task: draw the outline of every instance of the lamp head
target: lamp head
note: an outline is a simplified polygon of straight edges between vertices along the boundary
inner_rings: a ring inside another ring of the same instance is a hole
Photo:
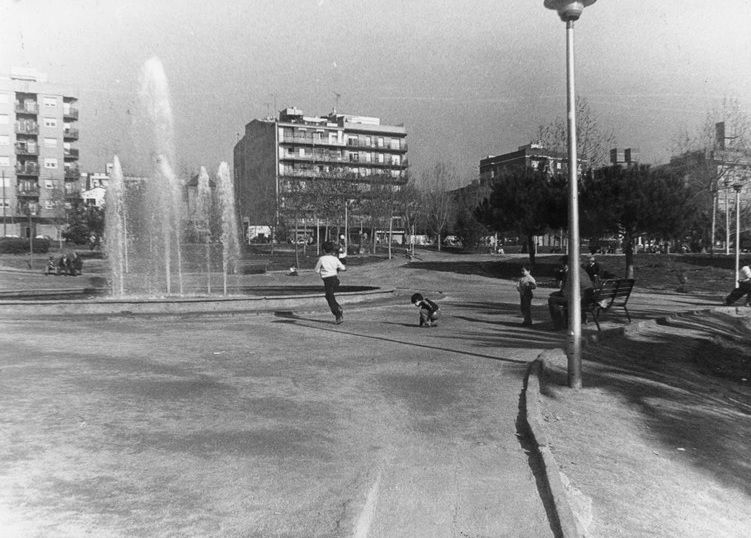
[[[584,8],[594,3],[597,0],[544,0],[544,6],[549,9],[553,9],[557,11],[562,21],[566,22],[578,20]]]

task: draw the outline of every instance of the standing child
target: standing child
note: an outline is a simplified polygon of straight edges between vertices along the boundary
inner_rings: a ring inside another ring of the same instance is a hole
[[[520,295],[521,311],[524,317],[523,326],[532,326],[531,309],[531,303],[533,296],[533,291],[536,287],[536,280],[532,277],[529,266],[525,264],[521,268],[521,277],[517,284],[517,289]]]
[[[429,299],[424,297],[419,293],[416,293],[411,296],[411,301],[416,307],[420,309],[419,326],[422,327],[433,327],[437,325],[439,307],[436,303]]]
[[[343,321],[343,309],[336,300],[335,293],[339,286],[338,271],[346,271],[346,267],[341,262],[335,255],[336,247],[332,242],[326,242],[323,246],[324,254],[317,261],[314,271],[320,274],[324,285],[325,295],[327,302],[332,313],[335,317],[335,323],[340,325]]]

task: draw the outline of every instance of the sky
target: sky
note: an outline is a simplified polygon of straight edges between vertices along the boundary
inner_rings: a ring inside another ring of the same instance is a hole
[[[32,68],[47,74],[50,82],[72,88],[79,96],[81,168],[88,172],[102,171],[117,153],[126,172],[142,168],[136,146],[147,137],[139,132],[138,79],[144,63],[156,56],[164,66],[175,123],[174,141],[179,171],[216,170],[222,160],[232,165],[232,149],[248,122],[294,105],[309,115],[325,115],[335,108],[340,113],[380,117],[382,123],[406,125],[411,171],[416,178],[439,162],[454,163],[462,185],[477,176],[480,158],[512,151],[532,141],[539,126],[566,116],[565,24],[538,0],[0,0],[0,76],[7,76],[12,67]],[[751,2],[747,0],[600,0],[586,9],[575,27],[576,94],[587,99],[602,128],[614,133],[618,148],[638,148],[643,163],[667,163],[677,132],[697,130],[706,116],[726,98],[737,99],[747,113],[751,113]]]

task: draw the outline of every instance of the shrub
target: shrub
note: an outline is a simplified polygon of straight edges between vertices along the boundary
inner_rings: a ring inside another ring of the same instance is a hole
[[[5,254],[20,254],[29,252],[29,243],[28,239],[22,238],[16,238],[4,237],[0,239],[0,253]],[[50,243],[49,239],[35,238],[33,241],[33,251],[36,253],[46,253],[49,251]]]

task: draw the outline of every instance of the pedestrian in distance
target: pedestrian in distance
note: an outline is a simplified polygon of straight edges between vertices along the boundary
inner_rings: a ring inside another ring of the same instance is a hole
[[[424,328],[435,327],[439,318],[439,311],[440,307],[433,301],[425,297],[419,293],[416,293],[411,296],[411,303],[417,307],[420,311],[419,316],[419,326]]]
[[[45,271],[45,275],[53,274],[59,274],[57,268],[57,263],[54,257],[50,255],[47,262]]]
[[[587,274],[592,282],[593,286],[599,286],[602,279],[603,278],[601,266],[596,260],[594,255],[590,255],[588,259],[588,263],[584,266],[584,270]]]
[[[347,264],[347,242],[344,235],[340,235],[339,241],[338,253],[338,257],[342,264]]]
[[[739,272],[738,286],[730,292],[730,293],[725,299],[725,305],[729,306],[745,295],[747,297],[746,304],[751,300],[751,267],[747,266],[743,266]]]
[[[559,260],[559,264],[556,268],[554,273],[554,277],[556,282],[556,286],[561,289],[565,286],[566,279],[568,272],[568,256],[561,256]]]
[[[324,284],[325,296],[330,309],[335,318],[335,323],[340,325],[343,321],[343,310],[337,301],[335,295],[340,283],[338,276],[339,271],[346,271],[346,267],[342,263],[336,255],[337,247],[333,242],[325,242],[323,246],[324,254],[318,258],[314,271],[320,275]]]
[[[531,274],[530,267],[525,263],[521,268],[521,277],[517,283],[517,290],[520,295],[520,305],[522,314],[524,319],[522,323],[523,326],[532,326],[531,308],[531,304],[533,297],[533,291],[536,287],[536,282],[534,278]]]

